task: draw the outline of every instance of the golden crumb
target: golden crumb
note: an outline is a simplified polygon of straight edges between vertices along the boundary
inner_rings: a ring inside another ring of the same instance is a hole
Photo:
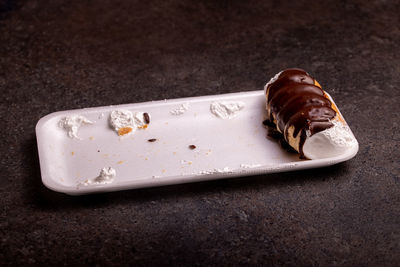
[[[133,129],[130,127],[125,127],[118,129],[118,134],[119,136],[124,135],[130,133]]]

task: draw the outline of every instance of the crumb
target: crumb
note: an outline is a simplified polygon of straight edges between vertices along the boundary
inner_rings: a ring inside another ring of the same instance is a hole
[[[149,126],[146,124],[142,126],[138,126],[139,129],[145,129]]]
[[[189,145],[188,148],[192,150],[196,149],[196,146],[194,145]]]
[[[149,124],[150,122],[150,117],[148,113],[143,113],[144,120],[146,124]]]
[[[130,133],[133,129],[130,127],[125,127],[118,129],[118,134],[119,136],[124,135]]]
[[[122,159],[121,161],[118,161],[117,164],[122,164],[123,163]]]
[[[72,156],[76,153],[72,151],[71,154]]]
[[[149,142],[154,142],[158,140],[154,138],[146,140]]]

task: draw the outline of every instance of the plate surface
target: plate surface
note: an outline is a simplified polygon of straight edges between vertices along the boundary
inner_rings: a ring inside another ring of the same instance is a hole
[[[267,132],[261,123],[265,117],[265,101],[263,90],[238,93],[167,100],[114,106],[100,107],[57,112],[48,115],[39,120],[36,129],[42,179],[43,183],[52,190],[73,195],[184,183],[224,178],[313,168],[332,165],[353,158],[358,150],[358,146],[342,155],[333,158],[316,160],[300,160],[298,154],[286,152],[277,142],[266,137]],[[139,129],[127,136],[119,136],[109,125],[109,113],[117,109],[146,112],[151,115],[151,121],[147,129]],[[238,112],[235,118],[224,120],[210,113],[210,104],[215,101],[241,101],[245,103],[244,109]],[[78,133],[79,139],[68,138],[66,131],[57,125],[64,116],[81,115],[96,123],[80,127]],[[103,167],[113,167],[116,171],[116,177],[112,183],[83,185],[84,180],[96,178]],[[183,115],[171,115],[172,111],[189,102],[189,108]],[[189,145],[195,145],[196,149],[190,149]],[[158,139],[154,142],[149,142],[148,139]]]

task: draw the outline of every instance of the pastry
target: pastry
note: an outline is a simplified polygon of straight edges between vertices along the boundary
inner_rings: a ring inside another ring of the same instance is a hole
[[[299,153],[301,158],[316,159],[339,156],[347,150],[358,144],[347,124],[328,94],[324,91],[319,83],[306,72],[301,69],[287,69],[280,72],[271,79],[264,87],[266,102],[267,119],[272,127],[282,134],[285,141],[294,149]]]

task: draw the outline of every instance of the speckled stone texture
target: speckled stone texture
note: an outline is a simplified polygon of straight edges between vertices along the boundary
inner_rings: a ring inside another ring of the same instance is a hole
[[[394,266],[400,263],[400,185],[399,179],[400,103],[400,6],[398,1],[211,1],[132,1],[0,0],[0,115],[1,119],[0,240],[0,266],[106,265],[125,266],[150,266],[169,265],[192,266],[222,265],[231,266],[255,265],[358,266]],[[315,77],[334,98],[360,143],[360,151],[354,159],[332,167],[303,171],[77,197],[72,197],[47,190],[41,182],[35,135],[35,124],[43,115],[60,110],[262,89],[265,82],[280,69],[293,66],[304,68]]]

